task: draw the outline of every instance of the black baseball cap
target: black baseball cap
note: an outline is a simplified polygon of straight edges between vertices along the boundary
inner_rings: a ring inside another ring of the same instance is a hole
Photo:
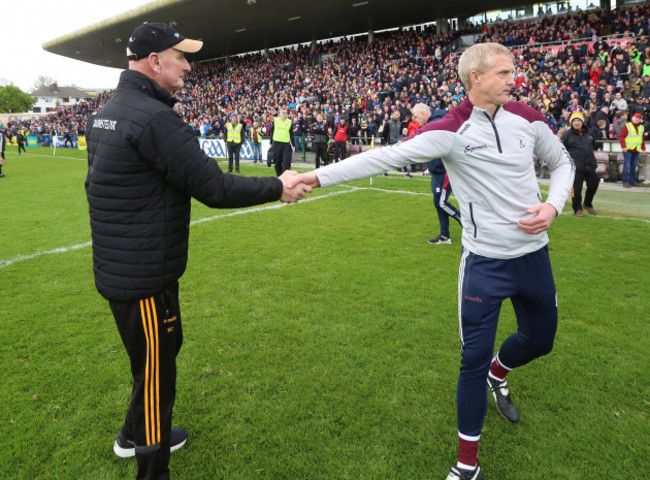
[[[172,47],[182,52],[189,53],[194,53],[199,51],[203,47],[203,42],[198,40],[187,39],[174,30],[171,26],[160,23],[144,23],[136,28],[129,38],[127,49],[126,48],[127,59],[134,60],[145,58],[151,53],[156,52],[160,52]]]

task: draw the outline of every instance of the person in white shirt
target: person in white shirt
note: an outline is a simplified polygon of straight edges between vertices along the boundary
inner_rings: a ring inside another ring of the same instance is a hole
[[[459,75],[467,91],[467,98],[442,119],[425,125],[408,138],[395,145],[362,153],[342,162],[299,175],[294,179],[315,187],[325,187],[372,176],[413,163],[423,163],[433,158],[442,158],[461,209],[463,247],[459,270],[458,291],[459,329],[462,355],[457,397],[459,448],[457,464],[450,469],[447,480],[480,480],[484,478],[478,459],[478,444],[487,408],[486,383],[494,395],[499,412],[512,423],[519,421],[519,414],[512,400],[505,377],[513,369],[551,351],[557,325],[556,293],[547,246],[549,237],[546,232],[562,210],[573,184],[574,166],[570,157],[540,113],[526,105],[510,101],[510,91],[515,86],[513,56],[506,47],[495,43],[474,44],[459,59]],[[517,331],[505,340],[497,355],[492,357],[501,302],[511,298],[517,318]],[[543,201],[534,171],[533,155],[545,161],[551,173],[548,197]]]

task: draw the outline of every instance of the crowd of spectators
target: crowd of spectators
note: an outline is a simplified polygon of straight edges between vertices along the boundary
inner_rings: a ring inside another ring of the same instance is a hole
[[[72,135],[84,135],[87,117],[94,112],[109,99],[113,92],[105,92],[72,106],[61,107],[55,112],[45,116],[29,118],[24,118],[20,120],[12,120],[3,126],[9,140],[20,131],[24,132],[28,135],[38,136],[39,140],[45,135],[64,135],[68,133]]]
[[[647,36],[650,26],[650,2],[610,11],[594,9],[553,16],[540,13],[538,18],[521,22],[504,22],[491,25],[471,25],[446,33],[436,34],[432,25],[375,34],[372,44],[362,36],[273,51],[266,54],[256,53],[198,64],[186,80],[175,109],[194,129],[197,136],[223,136],[226,121],[235,112],[247,126],[259,121],[264,135],[281,106],[289,107],[295,137],[308,137],[315,115],[320,112],[333,129],[345,117],[350,127],[349,137],[382,137],[384,127],[394,111],[398,111],[405,126],[409,124],[412,106],[421,102],[435,109],[452,108],[464,100],[465,92],[456,72],[458,37],[468,34],[479,35],[478,41],[496,41],[512,48],[516,61],[515,85],[511,98],[537,108],[556,132],[567,126],[570,114],[577,109],[584,112],[587,125],[598,138],[615,139],[620,127],[637,111],[643,114],[646,125],[650,120],[650,44]],[[67,131],[83,133],[87,116],[110,97],[110,92],[40,119],[24,120],[19,126],[37,134]]]

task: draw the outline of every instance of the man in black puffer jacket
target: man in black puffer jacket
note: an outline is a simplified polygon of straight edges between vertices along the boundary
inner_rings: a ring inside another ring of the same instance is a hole
[[[576,216],[580,217],[584,217],[582,197],[583,182],[586,182],[587,188],[584,200],[584,208],[592,215],[596,215],[597,213],[593,206],[592,202],[599,185],[599,178],[596,172],[597,164],[594,153],[595,143],[594,138],[584,126],[584,115],[580,112],[573,112],[570,118],[570,127],[562,136],[561,140],[574,162],[575,166],[575,176],[572,194],[572,202],[574,211]]]
[[[85,184],[90,213],[95,281],[98,291],[108,300],[130,360],[134,383],[131,401],[125,421],[114,444],[114,452],[121,457],[137,457],[139,479],[169,479],[169,453],[185,444],[187,433],[183,428],[171,428],[172,410],[175,398],[176,368],[175,360],[182,343],[181,317],[178,299],[178,282],[187,265],[191,197],[213,208],[243,207],[279,200],[294,202],[305,196],[310,187],[285,188],[285,183],[295,172],[287,172],[278,178],[247,178],[223,173],[215,161],[202,151],[191,129],[172,109],[175,100],[170,93],[183,87],[183,77],[191,69],[183,53],[197,53],[203,42],[183,38],[169,26],[149,22],[137,28],[130,37],[127,50],[129,69],[123,72],[116,92],[101,110],[89,119],[87,135],[89,169]]]

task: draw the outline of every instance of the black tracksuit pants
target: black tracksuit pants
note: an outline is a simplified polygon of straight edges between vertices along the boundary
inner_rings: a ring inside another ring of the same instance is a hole
[[[233,161],[234,159],[236,173],[240,173],[240,155],[241,143],[227,142],[228,164],[228,171],[230,174],[233,170]]]
[[[598,188],[600,180],[595,171],[576,171],[572,193],[572,204],[574,212],[576,212],[583,209],[582,195],[583,183],[585,181],[587,186],[584,200],[584,207],[593,207],[592,202]]]
[[[324,165],[329,164],[329,160],[327,152],[327,143],[314,143],[315,155],[315,162],[316,168],[320,168],[321,164],[321,159]]]
[[[183,337],[178,295],[178,283],[153,296],[139,300],[124,302],[109,301],[120,334],[130,359],[133,387],[131,400],[124,424],[124,435],[135,442],[135,449],[138,468],[137,479],[158,480],[169,479],[170,444],[172,421],[172,411],[175,399],[176,381],[176,357],[181,347]]]
[[[278,177],[285,171],[291,169],[292,156],[293,152],[291,143],[274,142],[272,147],[274,150],[274,164],[276,173]]]

